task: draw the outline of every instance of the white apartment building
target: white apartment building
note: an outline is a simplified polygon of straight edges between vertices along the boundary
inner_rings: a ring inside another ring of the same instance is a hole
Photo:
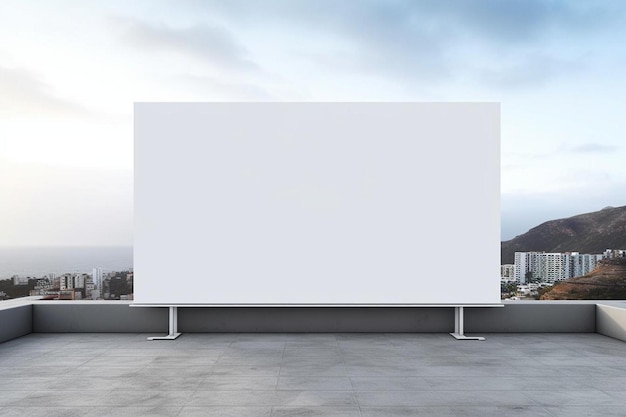
[[[73,289],[74,287],[74,281],[72,276],[70,275],[64,274],[66,275],[62,275],[58,278],[60,279],[59,289],[62,290]]]
[[[535,275],[533,270],[533,277],[543,282],[552,282],[559,281],[570,278],[570,272],[568,255],[561,253],[542,253],[538,258],[538,268]]]
[[[514,274],[516,280],[521,284],[526,284],[526,277],[529,272],[533,273],[533,277],[538,270],[539,256],[543,252],[515,252],[515,270]]]
[[[591,272],[596,267],[598,262],[605,257],[601,254],[580,254],[576,253],[571,256],[571,261],[572,277],[580,276],[585,275]]]
[[[60,282],[59,286],[60,290],[77,289],[85,288],[85,275],[79,274],[73,275],[75,274],[65,274],[60,277]]]
[[[515,277],[521,284],[525,284],[527,281],[526,277],[532,273],[532,279],[550,283],[588,274],[595,269],[599,260],[603,259],[604,254],[581,254],[577,252],[557,253],[531,252],[515,252]]]
[[[103,272],[102,268],[97,267],[92,269],[92,277],[95,288],[99,289],[100,290],[102,289],[103,273]]]
[[[606,249],[604,252],[604,258],[615,258],[626,257],[626,249]]]

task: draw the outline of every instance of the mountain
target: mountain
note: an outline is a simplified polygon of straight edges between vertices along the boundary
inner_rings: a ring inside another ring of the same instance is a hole
[[[589,274],[581,277],[572,278],[558,283],[551,289],[540,297],[543,300],[565,300],[588,299],[626,299],[626,258],[615,258],[613,259],[605,259],[599,262],[598,266]]]
[[[619,249],[626,249],[626,206],[620,207],[607,207],[599,211],[574,216],[567,218],[549,221],[531,229],[527,232],[512,239],[501,243],[501,264],[514,264],[514,252],[519,251],[532,251],[561,252],[576,251],[582,253],[602,253],[606,248]]]

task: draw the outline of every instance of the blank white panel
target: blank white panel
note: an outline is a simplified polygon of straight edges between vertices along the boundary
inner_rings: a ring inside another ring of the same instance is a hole
[[[270,304],[339,304],[343,305],[408,304],[451,304],[500,303],[500,189],[499,104],[489,103],[136,103],[135,108],[135,302],[150,304]]]

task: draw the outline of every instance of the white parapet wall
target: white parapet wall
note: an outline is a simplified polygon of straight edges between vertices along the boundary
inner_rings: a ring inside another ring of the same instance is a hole
[[[596,306],[596,332],[601,334],[621,340],[626,342],[626,301],[622,301],[620,302],[616,302],[598,303]]]

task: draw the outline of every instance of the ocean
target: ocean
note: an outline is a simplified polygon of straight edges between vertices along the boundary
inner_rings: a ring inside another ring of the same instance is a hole
[[[120,247],[0,247],[0,279],[10,278],[14,275],[36,277],[40,277],[50,273],[60,274],[70,272],[91,273],[93,268],[98,267],[102,268],[104,272],[115,271],[123,271],[133,267],[133,246],[122,246]]]

